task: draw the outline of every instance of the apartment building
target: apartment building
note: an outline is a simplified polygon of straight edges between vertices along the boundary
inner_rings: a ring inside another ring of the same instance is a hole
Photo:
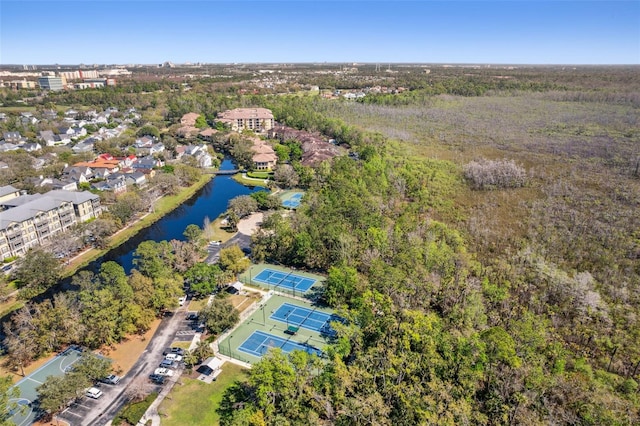
[[[85,221],[98,216],[101,211],[100,200],[98,196],[90,193],[62,191],[58,190],[43,194],[25,195],[11,198],[5,197],[0,203],[0,207],[5,210],[0,211],[0,259],[23,255],[32,247],[52,241],[56,235],[67,230],[77,223]],[[10,188],[2,187],[0,193],[9,192]]]
[[[274,118],[272,113],[269,109],[261,108],[235,108],[237,109],[229,110],[218,114],[218,121],[228,124],[232,130],[240,132],[246,129],[256,132],[264,132],[269,130],[274,127]]]

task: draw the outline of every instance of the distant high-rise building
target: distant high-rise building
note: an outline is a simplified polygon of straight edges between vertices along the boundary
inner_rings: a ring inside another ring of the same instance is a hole
[[[41,88],[45,90],[59,91],[64,89],[64,83],[62,77],[58,77],[46,75],[39,77],[38,82]]]

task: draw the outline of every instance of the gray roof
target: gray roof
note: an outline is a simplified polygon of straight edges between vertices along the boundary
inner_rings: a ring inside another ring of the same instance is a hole
[[[5,185],[7,186],[1,186],[0,189],[0,197],[2,197],[15,192],[19,192],[20,191],[16,188],[10,185]]]
[[[74,204],[79,204],[85,202],[89,200],[95,200],[100,198],[99,196],[90,192],[86,191],[74,192],[76,191],[53,190],[46,193],[45,195],[50,196],[56,199],[72,202]]]
[[[29,201],[21,205],[9,209],[0,213],[0,230],[3,230],[13,223],[19,223],[31,219],[39,212],[46,212],[58,208],[64,201],[58,201],[50,197],[40,195],[39,197],[33,198]]]

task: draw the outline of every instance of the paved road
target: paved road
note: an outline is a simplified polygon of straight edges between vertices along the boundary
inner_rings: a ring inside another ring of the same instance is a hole
[[[127,389],[139,377],[147,383],[151,383],[146,379],[159,365],[164,358],[163,352],[164,348],[169,347],[176,337],[177,332],[183,330],[185,326],[186,308],[182,307],[172,315],[164,318],[145,350],[129,372],[117,385],[100,384],[100,389],[105,393],[100,399],[96,400],[85,398],[78,404],[74,404],[57,416],[67,421],[73,426],[103,426],[110,422],[127,401]],[[170,380],[178,380],[181,371],[176,371],[174,376]],[[159,390],[160,386],[150,385],[149,393],[155,389]]]
[[[244,250],[250,249],[251,241],[251,236],[243,234],[239,232],[226,242],[219,246],[213,246],[209,245],[207,248],[208,252],[208,255],[205,261],[206,263],[211,264],[218,262],[219,258],[220,249],[232,246],[237,245]]]

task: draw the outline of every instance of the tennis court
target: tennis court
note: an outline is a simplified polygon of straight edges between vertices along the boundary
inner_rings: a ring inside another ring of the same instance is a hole
[[[300,204],[304,193],[298,192],[289,195],[285,198],[283,199],[282,204],[284,207],[291,208],[297,208]]]
[[[315,283],[317,281],[314,279],[294,274],[268,268],[264,268],[257,276],[253,277],[253,281],[274,286],[274,289],[284,288],[304,292],[308,291]]]
[[[253,356],[260,357],[267,353],[270,348],[280,348],[285,354],[296,350],[304,351],[310,354],[322,355],[322,351],[310,345],[293,341],[264,332],[256,330],[244,341],[238,349]]]
[[[70,347],[43,365],[31,374],[18,382],[15,386],[19,388],[20,394],[18,398],[13,400],[23,407],[23,410],[18,410],[13,415],[11,420],[18,426],[25,426],[34,423],[38,413],[33,409],[32,404],[38,397],[36,388],[43,383],[50,376],[62,376],[69,370],[74,363],[80,359],[82,352],[74,347]]]
[[[343,321],[339,316],[287,303],[283,303],[279,308],[270,315],[270,318],[287,324],[304,328],[321,333],[321,334],[331,336],[335,335],[335,331],[330,326],[330,321]]]

